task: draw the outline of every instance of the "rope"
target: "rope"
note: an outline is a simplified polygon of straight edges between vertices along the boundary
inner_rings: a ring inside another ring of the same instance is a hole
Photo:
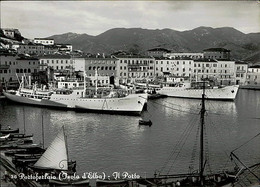
[[[198,125],[197,131],[195,139],[195,142],[193,146],[193,150],[191,156],[192,154],[191,159],[191,160],[189,168],[192,169],[194,168],[194,164],[197,150],[198,145],[198,141],[200,130],[200,126]]]
[[[243,146],[245,145],[255,138],[260,135],[260,132],[246,142],[238,147],[231,152],[233,152],[239,149]]]
[[[188,111],[182,110],[177,109],[163,104],[153,101],[150,101],[161,106],[163,106],[170,109],[181,112],[188,113],[190,114],[197,115],[197,113],[193,113]]]
[[[181,150],[182,150],[184,144],[190,133],[192,128],[193,128],[192,123],[191,121],[190,124],[187,125],[185,129],[181,135],[181,137],[177,143],[172,150],[173,150],[170,154],[166,161],[164,162],[163,166],[160,171],[160,173],[164,170],[170,161],[173,156],[173,155],[177,153],[177,155],[176,155],[170,168],[168,171],[169,174],[169,172],[177,158],[178,158],[179,155]],[[178,152],[178,147],[181,147],[179,151]],[[193,118],[192,122],[194,120]],[[184,142],[184,143],[181,142],[185,141]],[[182,143],[182,147],[181,145]]]

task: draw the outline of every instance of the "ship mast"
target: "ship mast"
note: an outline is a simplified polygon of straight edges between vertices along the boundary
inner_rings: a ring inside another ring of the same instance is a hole
[[[201,114],[200,117],[201,126],[200,133],[200,165],[199,170],[200,180],[200,184],[202,187],[204,180],[203,174],[204,170],[204,129],[205,119],[204,121],[205,111],[206,111],[205,108],[205,81],[203,81],[203,85],[202,102],[202,106],[200,114]]]

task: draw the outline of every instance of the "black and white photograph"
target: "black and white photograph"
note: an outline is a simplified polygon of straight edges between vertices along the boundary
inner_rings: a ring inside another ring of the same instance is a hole
[[[260,0],[234,1],[208,0],[167,0],[155,1],[123,0],[91,1],[87,0],[65,1],[8,1],[0,1],[0,187],[200,187],[260,187]]]

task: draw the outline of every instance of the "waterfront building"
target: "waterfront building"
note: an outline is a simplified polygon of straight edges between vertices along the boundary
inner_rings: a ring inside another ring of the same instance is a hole
[[[117,69],[116,76],[117,78],[119,83],[121,84],[122,83],[127,83],[128,77],[128,63],[130,63],[131,59],[131,57],[126,55],[120,54],[122,55],[116,55],[117,60],[118,58],[117,66],[116,71]]]
[[[154,77],[154,58],[152,57],[135,55],[133,56],[131,56],[127,57],[128,71],[128,81],[133,82],[137,81],[150,79],[151,81]]]
[[[40,62],[42,69],[40,70],[44,70],[44,67],[50,67],[56,72],[61,72],[65,70],[71,70],[73,67],[73,61],[70,55],[63,55],[55,54],[52,54],[48,55],[38,56],[38,58],[40,61]]]
[[[50,45],[54,45],[54,39],[42,38],[34,38],[34,42],[35,44]]]
[[[173,73],[173,70],[176,65],[175,66],[174,61],[168,58],[164,57],[155,57],[154,74],[157,78],[158,77],[162,76],[166,74],[170,74]]]
[[[235,64],[235,69],[236,79],[236,83],[234,84],[239,85],[245,85],[247,77],[248,64],[245,62],[236,61]]]
[[[218,80],[221,85],[231,85],[236,84],[236,80],[235,65],[235,61],[227,60],[221,59],[223,60],[218,60],[218,69],[219,73]]]
[[[94,83],[95,77],[94,79],[95,75],[97,69],[98,77],[98,78],[104,80],[106,83],[106,77],[109,77],[109,84],[114,84],[117,71],[116,68],[118,59],[109,57],[109,58],[100,57],[94,58],[96,57],[86,57],[85,60],[85,70],[87,77],[89,77]],[[103,77],[105,78],[100,78]]]
[[[191,77],[192,73],[193,73],[194,65],[194,60],[189,57],[177,57],[170,59],[173,60],[173,64],[176,66],[174,67],[173,68],[172,74],[178,77]]]
[[[200,59],[194,60],[194,66],[192,76],[192,80],[195,81],[200,81],[203,79],[208,79],[214,81],[216,81],[219,75],[218,65],[218,61],[212,59],[208,59],[202,58],[204,59]]]
[[[194,60],[196,59],[200,59],[204,58],[204,54],[202,53],[195,53],[189,52],[191,53],[187,52],[183,52],[185,53],[167,53],[163,55],[166,57],[175,59],[173,58],[187,58],[187,57]]]
[[[255,65],[248,67],[248,69],[246,83],[248,85],[255,85],[260,86],[260,65],[258,64],[259,65]]]
[[[33,74],[31,73],[37,73],[39,70],[39,62],[38,58],[31,57],[25,56],[19,56],[14,54],[6,53],[0,55],[0,79],[1,83],[7,86],[12,86],[13,83],[16,87],[18,83],[18,79],[21,80],[22,76],[26,76],[27,78]]]
[[[230,59],[230,50],[228,50],[224,48],[211,48],[203,50],[204,58],[217,59],[217,60],[224,59]]]
[[[163,48],[154,48],[147,51],[147,56],[157,57],[161,57],[166,56],[164,55],[171,52],[171,51],[167,49]]]

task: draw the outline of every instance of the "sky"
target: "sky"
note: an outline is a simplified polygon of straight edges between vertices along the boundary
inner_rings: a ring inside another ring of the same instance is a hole
[[[71,32],[81,34],[85,33],[96,36],[112,28],[133,28],[156,29],[162,29],[167,28],[180,31],[190,30],[200,26],[204,26],[216,28],[223,27],[233,27],[245,33],[251,33],[260,32],[260,0],[246,1],[191,1],[138,1],[82,1],[0,1],[1,8],[0,12],[1,20],[1,28],[18,28],[23,36],[31,39],[39,37],[48,37],[57,34],[61,34]]]

